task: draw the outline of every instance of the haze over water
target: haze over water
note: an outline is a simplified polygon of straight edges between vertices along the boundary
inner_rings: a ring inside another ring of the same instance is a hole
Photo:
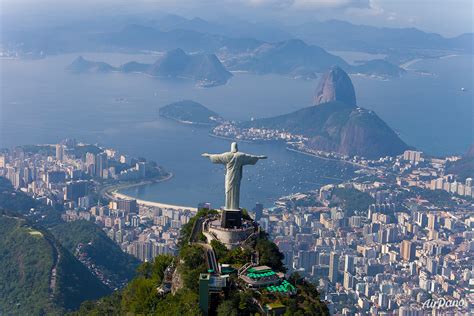
[[[142,156],[158,162],[176,175],[171,181],[123,191],[141,198],[175,204],[195,206],[199,201],[209,201],[218,206],[223,202],[223,169],[200,157],[201,152],[220,152],[229,150],[229,141],[214,138],[207,135],[208,129],[182,125],[157,117],[157,107],[182,99],[190,99],[200,102],[227,118],[239,120],[281,114],[310,105],[317,82],[290,79],[274,75],[236,74],[227,85],[208,89],[201,89],[186,81],[167,81],[139,74],[68,74],[64,69],[78,54],[50,57],[40,60],[1,60],[0,147],[37,143],[55,143],[66,137],[73,137],[81,141],[101,144],[112,147],[132,156]],[[355,87],[359,105],[373,110],[393,128],[398,131],[405,142],[429,153],[439,155],[464,152],[473,141],[473,66],[472,55],[440,59],[424,60],[414,64],[412,68],[434,73],[433,77],[410,73],[401,78],[385,81],[356,76],[352,77]],[[352,168],[338,163],[313,158],[286,151],[281,145],[241,143],[241,151],[268,155],[269,159],[245,170],[242,195],[244,207],[251,207],[256,201],[263,201],[267,207],[275,197],[293,192],[308,190],[352,175]],[[83,54],[88,59],[105,61],[115,65],[132,60],[152,62],[157,56],[136,56],[116,54]]]

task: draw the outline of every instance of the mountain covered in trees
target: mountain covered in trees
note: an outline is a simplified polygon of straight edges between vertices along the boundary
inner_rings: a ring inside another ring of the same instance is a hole
[[[9,181],[0,176],[0,230],[2,234],[0,241],[0,263],[3,268],[0,278],[0,314],[13,315],[62,315],[66,312],[77,309],[84,300],[97,299],[112,292],[115,288],[120,287],[134,277],[136,268],[139,263],[137,259],[125,253],[98,227],[94,223],[82,221],[67,223],[61,220],[60,211],[35,200],[22,192],[14,190]],[[87,258],[88,264],[80,260]]]
[[[188,124],[209,125],[214,125],[221,121],[222,119],[217,113],[209,109],[203,105],[197,102],[189,100],[184,100],[169,104],[160,108],[159,111],[159,115],[166,118],[178,121],[179,122]]]
[[[224,84],[233,76],[225,68],[214,54],[187,54],[181,49],[175,49],[167,52],[153,64],[146,64],[133,61],[122,65],[117,68],[104,62],[91,61],[87,60],[80,56],[73,61],[66,69],[74,73],[99,72],[118,72],[129,73],[134,72],[143,73],[154,76],[168,78],[181,78],[194,80],[201,86],[211,87]]]
[[[0,262],[2,269],[0,276],[1,291],[0,300],[0,313],[7,315],[62,315],[65,311],[76,309],[85,300],[96,299],[110,293],[112,291],[92,274],[87,268],[59,243],[57,239],[44,227],[32,223],[13,212],[4,211],[0,212],[0,228],[2,235],[0,242]]]
[[[227,59],[225,63],[228,69],[238,71],[246,71],[259,74],[266,74],[271,73],[283,75],[288,75],[294,77],[315,78],[329,67],[338,66],[350,73],[357,73],[385,77],[398,77],[406,71],[395,65],[383,60],[376,60],[367,62],[363,62],[357,65],[350,65],[343,59],[326,51],[322,47],[314,45],[309,45],[298,39],[292,39],[275,43],[264,43],[248,53],[242,53],[234,56]]]
[[[448,165],[446,167],[446,172],[454,174],[458,176],[460,180],[464,181],[467,178],[474,178],[474,143],[468,149],[464,155],[459,160],[452,162],[448,162]]]
[[[105,314],[122,315],[126,314],[135,315],[202,315],[199,306],[199,277],[201,273],[207,273],[209,268],[206,263],[207,249],[199,243],[191,242],[194,225],[201,223],[200,219],[206,216],[216,214],[215,210],[201,209],[181,230],[178,256],[161,255],[156,257],[152,262],[143,263],[138,269],[138,275],[125,288],[97,301],[85,302],[74,315],[101,315]],[[210,310],[211,315],[225,316],[232,315],[256,315],[262,312],[256,302],[272,302],[285,305],[288,315],[329,315],[328,307],[319,299],[319,294],[314,285],[293,273],[288,279],[297,288],[297,294],[290,296],[274,294],[231,286],[220,295],[214,298]],[[219,261],[228,263],[233,271],[251,261],[252,255],[258,251],[260,263],[278,271],[286,271],[282,261],[284,257],[275,244],[269,240],[268,235],[262,231],[253,241],[229,251],[222,243],[214,240],[210,243]],[[173,267],[172,287],[171,292],[162,295],[157,290],[166,278],[168,267]],[[237,279],[235,273],[229,272],[232,285]],[[201,234],[198,239],[207,238]],[[245,211],[244,217],[249,218]]]
[[[408,147],[390,127],[372,111],[357,106],[352,83],[346,73],[338,67],[332,67],[324,76],[316,91],[315,105],[298,110],[291,113],[269,118],[258,119],[241,123],[240,126],[244,128],[260,128],[284,130],[296,134],[304,135],[309,138],[307,145],[313,149],[336,152],[352,156],[356,155],[373,158],[389,155],[393,156],[402,153]]]

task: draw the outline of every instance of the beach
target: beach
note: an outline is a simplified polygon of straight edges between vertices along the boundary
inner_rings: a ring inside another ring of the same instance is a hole
[[[186,209],[192,211],[197,212],[197,208],[195,207],[186,206],[170,204],[163,203],[138,199],[135,197],[124,194],[119,192],[120,190],[128,188],[141,186],[146,185],[152,183],[168,181],[174,176],[171,172],[167,177],[157,180],[150,180],[142,181],[134,183],[130,183],[114,185],[106,187],[101,190],[101,194],[106,197],[113,200],[122,199],[136,199],[137,203],[137,204],[150,207],[155,207],[173,209]]]

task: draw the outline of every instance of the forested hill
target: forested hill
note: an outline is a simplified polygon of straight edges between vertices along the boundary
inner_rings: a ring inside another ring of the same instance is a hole
[[[121,315],[202,315],[199,306],[199,274],[209,272],[206,263],[206,250],[208,246],[202,246],[206,237],[201,233],[198,238],[200,242],[190,242],[194,224],[203,217],[215,215],[218,211],[212,210],[200,210],[181,230],[179,255],[175,257],[164,255],[157,256],[152,262],[143,263],[139,268],[137,277],[128,284],[123,290],[115,292],[111,295],[94,302],[85,302],[74,315],[102,315],[106,314]],[[276,271],[286,272],[282,261],[284,257],[275,244],[271,241],[266,233],[262,231],[255,238],[239,247],[229,250],[220,242],[213,240],[210,244],[216,255],[218,261],[228,263],[233,268],[229,281],[232,285],[227,288],[222,294],[214,299],[209,314],[221,316],[238,315],[246,316],[261,314],[260,305],[273,303],[286,306],[287,315],[330,315],[325,303],[320,300],[318,292],[313,284],[300,277],[296,274],[292,274],[287,280],[297,288],[297,294],[290,296],[271,293],[264,291],[254,291],[244,287],[240,284],[236,273],[236,269],[251,261],[252,254],[259,253],[260,264],[265,265]],[[165,269],[172,264],[174,270],[172,292],[161,296],[157,290],[165,277]],[[249,218],[245,211],[244,217]]]
[[[62,315],[65,311],[76,309],[84,300],[95,299],[110,293],[109,289],[103,284],[81,263],[55,239],[53,235],[39,225],[34,225],[24,218],[19,217],[14,213],[1,210],[0,215],[0,230],[2,234],[0,241],[0,264],[2,268],[0,275],[0,315]]]
[[[111,288],[115,288],[123,286],[135,276],[135,272],[140,263],[138,259],[122,251],[118,245],[113,241],[96,225],[87,221],[83,220],[65,223],[62,223],[53,227],[51,231],[64,247],[74,254],[86,254],[93,264],[101,271],[101,275]]]
[[[10,182],[0,176],[0,206],[1,214],[0,265],[5,268],[0,275],[0,316],[8,312],[14,315],[62,314],[64,311],[77,309],[84,300],[96,299],[108,294],[115,288],[126,283],[135,276],[135,270],[139,263],[137,259],[125,253],[94,223],[86,221],[66,223],[61,220],[60,211],[39,202],[24,193],[13,189]],[[53,264],[59,257],[56,281],[58,289],[53,297],[47,282],[51,279]],[[79,244],[83,244],[82,254],[87,253],[88,267],[74,257],[80,254],[76,251]]]

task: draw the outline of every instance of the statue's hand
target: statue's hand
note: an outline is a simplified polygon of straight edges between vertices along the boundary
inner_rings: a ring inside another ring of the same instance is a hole
[[[211,156],[210,155],[209,153],[204,153],[200,156],[207,157]]]

